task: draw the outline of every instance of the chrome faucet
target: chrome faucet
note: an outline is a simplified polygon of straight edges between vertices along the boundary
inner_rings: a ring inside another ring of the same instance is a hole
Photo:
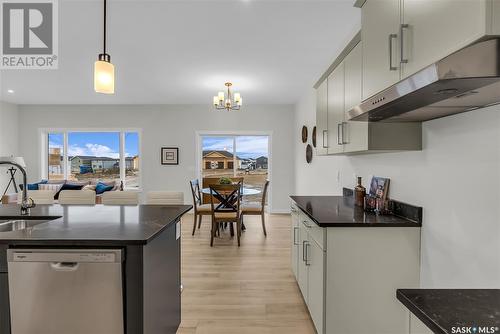
[[[10,165],[15,167],[19,169],[23,176],[22,202],[21,203],[21,215],[29,215],[31,208],[35,207],[34,201],[30,198],[28,198],[27,191],[27,176],[25,168],[22,165],[20,161],[23,161],[22,158],[6,157],[0,157],[0,165]]]

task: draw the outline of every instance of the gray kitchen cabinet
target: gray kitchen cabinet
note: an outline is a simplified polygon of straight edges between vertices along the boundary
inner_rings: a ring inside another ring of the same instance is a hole
[[[362,59],[363,50],[361,41],[357,40],[357,44],[351,41],[349,50],[344,51],[345,55],[324,81],[318,87],[318,96],[324,96],[324,91],[326,86],[327,104],[326,112],[323,106],[317,109],[317,126],[327,120],[326,128],[328,141],[327,154],[331,155],[344,154],[354,154],[376,152],[384,152],[410,150],[421,150],[422,144],[421,123],[388,123],[349,121],[348,111],[361,102],[362,90],[362,74],[363,70]],[[321,146],[321,136],[319,143]]]
[[[299,237],[298,253],[297,280],[300,290],[304,299],[307,304],[308,298],[308,280],[309,276],[308,267],[305,260],[306,244],[309,241],[306,227],[300,222],[298,231]]]
[[[299,216],[298,209],[292,202],[291,207],[291,216],[292,220],[291,233],[292,246],[291,255],[292,270],[297,280],[297,273],[299,261],[298,255],[299,253]]]
[[[362,96],[364,100],[370,97],[395,83],[400,80],[399,49],[399,44],[400,12],[401,8],[400,0],[367,0],[362,8],[362,19],[361,38],[363,42],[363,53],[362,60],[363,72],[363,83]]]
[[[420,257],[420,227],[320,227],[301,209],[297,207],[299,220],[300,247],[292,261],[292,268],[298,259],[298,269],[297,282],[318,334],[371,334],[375,333],[394,334],[427,334],[419,324],[411,318],[408,310],[398,302],[395,296],[396,289],[402,286],[419,287]],[[415,323],[411,326],[416,331],[410,332],[410,322]]]
[[[328,110],[327,114],[328,126],[328,146],[327,150],[328,154],[336,154],[344,152],[342,138],[344,115],[344,63],[340,63],[329,76],[327,81],[328,83]]]
[[[402,23],[404,24],[400,30],[401,40],[403,44],[401,57],[402,63],[402,76],[406,77],[460,49],[480,39],[486,35],[498,34],[498,29],[493,24],[495,10],[492,6],[498,7],[499,0],[442,0],[438,1],[432,0],[402,0]],[[496,16],[500,15],[497,11]]]
[[[317,88],[316,92],[317,96],[316,109],[316,134],[317,138],[316,153],[318,155],[324,155],[328,154],[328,117],[327,119],[328,107],[328,80],[324,80],[324,82]]]
[[[369,123],[365,122],[348,121],[349,119],[348,111],[357,105],[362,102],[362,44],[360,41],[344,59],[344,74],[345,94],[343,130],[343,151],[347,153],[353,152],[364,151],[368,149],[368,132]]]
[[[324,328],[325,290],[325,257],[324,252],[320,245],[312,238],[306,243],[306,259],[309,271],[308,284],[308,308],[312,319],[318,333],[325,333]]]

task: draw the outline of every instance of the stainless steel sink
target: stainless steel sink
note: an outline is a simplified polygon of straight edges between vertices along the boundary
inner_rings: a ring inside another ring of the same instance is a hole
[[[22,220],[16,219],[18,220],[0,220],[0,232],[9,232],[21,230],[27,230],[37,225],[51,221],[49,220],[33,219],[29,220]]]

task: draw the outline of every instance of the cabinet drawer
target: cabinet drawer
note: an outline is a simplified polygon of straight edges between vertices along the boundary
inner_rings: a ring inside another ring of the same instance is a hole
[[[321,248],[324,252],[326,250],[325,233],[325,229],[319,226],[303,212],[302,211],[300,215],[301,221],[300,219],[301,222],[306,228],[309,235]]]

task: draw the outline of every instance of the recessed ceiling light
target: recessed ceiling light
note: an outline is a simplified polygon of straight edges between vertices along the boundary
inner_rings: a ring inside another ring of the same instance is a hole
[[[14,92],[14,90],[10,89],[7,90],[8,93],[13,94]]]

